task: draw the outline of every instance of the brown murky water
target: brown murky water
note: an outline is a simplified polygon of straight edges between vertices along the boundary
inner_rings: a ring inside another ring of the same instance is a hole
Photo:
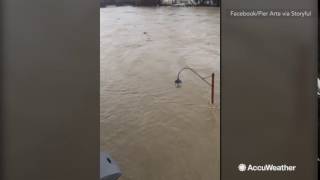
[[[100,39],[101,55],[101,118],[101,150],[109,152],[118,163],[123,173],[121,180],[219,180],[219,175],[219,93],[220,64],[219,60],[220,52],[219,42],[220,36],[219,8],[185,8],[163,7],[152,8],[132,7],[108,7],[101,9],[101,35]],[[187,65],[195,69],[204,76],[210,75],[213,71],[216,75],[216,84],[215,105],[210,105],[210,87],[188,71],[182,74],[182,88],[175,88],[174,83],[177,71]]]

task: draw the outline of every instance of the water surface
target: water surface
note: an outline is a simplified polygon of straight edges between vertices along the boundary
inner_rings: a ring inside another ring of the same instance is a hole
[[[219,174],[219,106],[220,42],[219,8],[185,8],[165,7],[149,8],[125,7],[109,7],[101,9],[101,31],[100,35],[101,75],[101,137],[100,142],[102,151],[108,151],[118,163],[123,172],[122,180],[218,180]],[[182,88],[175,88],[174,83],[178,70],[187,65],[195,69],[204,76],[210,76],[213,71],[216,75],[215,93],[216,105],[210,105],[210,87],[188,71],[182,74]]]

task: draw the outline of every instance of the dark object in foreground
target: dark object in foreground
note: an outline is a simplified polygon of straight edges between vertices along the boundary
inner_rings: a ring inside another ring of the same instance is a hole
[[[117,164],[111,157],[111,156],[104,152],[100,152],[100,180],[117,180],[122,174]]]
[[[100,7],[104,7],[103,8],[107,6],[107,0],[100,0]]]

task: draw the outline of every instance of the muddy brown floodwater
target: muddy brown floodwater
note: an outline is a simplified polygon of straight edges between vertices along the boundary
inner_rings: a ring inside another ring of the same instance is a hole
[[[101,151],[107,151],[118,163],[123,173],[121,180],[219,180],[219,147],[220,75],[220,25],[219,8],[207,7],[188,8],[162,7],[149,8],[124,6],[122,7],[108,7],[100,10],[101,16],[100,50],[101,60],[101,120],[100,137]],[[203,76],[210,76],[213,71],[216,75],[215,88],[215,105],[210,105],[210,87],[186,70],[182,75],[182,88],[176,88],[174,82],[178,71],[187,65],[195,69]]]

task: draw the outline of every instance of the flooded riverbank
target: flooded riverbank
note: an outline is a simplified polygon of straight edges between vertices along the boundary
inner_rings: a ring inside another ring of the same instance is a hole
[[[124,6],[120,7],[109,7],[101,9],[100,55],[101,59],[100,67],[101,85],[100,93],[101,99],[101,120],[100,137],[101,150],[109,152],[118,163],[123,173],[122,180],[218,180],[219,174],[219,145],[220,75],[220,35],[219,8],[207,7],[187,8],[165,7],[135,7]],[[215,105],[210,105],[210,88],[190,72],[183,72],[182,77],[183,84],[181,88],[175,88],[174,83],[178,71],[187,65],[195,69],[203,76],[210,76],[213,71],[216,75],[215,88]]]

